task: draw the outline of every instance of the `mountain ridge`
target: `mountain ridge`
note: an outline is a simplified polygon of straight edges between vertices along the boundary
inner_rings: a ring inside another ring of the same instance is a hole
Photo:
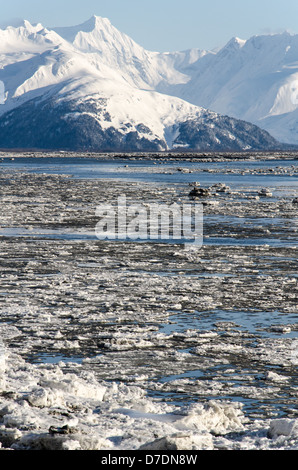
[[[181,84],[163,89],[167,93],[181,98],[194,104],[198,104],[221,114],[226,114],[237,119],[241,119],[251,122],[268,131],[278,140],[291,144],[298,144],[298,121],[297,117],[298,101],[297,97],[298,89],[298,36],[286,32],[281,34],[253,36],[236,47],[230,42],[216,53],[211,53],[202,59],[198,60],[189,75],[189,79],[186,85]]]
[[[117,30],[108,19],[94,16],[79,26],[47,29],[40,24],[34,25],[25,20],[23,25],[0,30],[0,39],[4,38],[0,52],[0,78],[5,86],[5,104],[0,106],[0,147],[14,147],[17,141],[20,147],[35,147],[39,145],[43,148],[71,148],[71,131],[74,135],[73,145],[90,150],[113,149],[113,145],[123,151],[137,149],[169,150],[179,148],[189,150],[227,150],[270,149],[280,147],[280,143],[266,131],[242,119],[235,119],[226,113],[220,114],[171,92],[180,89],[182,96],[197,72],[197,64],[212,61],[216,53],[194,49],[182,52],[164,53],[147,51],[125,34]],[[245,44],[236,37],[227,48],[244,48]],[[47,112],[53,121],[51,127],[47,121]],[[62,130],[69,138],[63,138]],[[194,75],[189,75],[190,69]]]

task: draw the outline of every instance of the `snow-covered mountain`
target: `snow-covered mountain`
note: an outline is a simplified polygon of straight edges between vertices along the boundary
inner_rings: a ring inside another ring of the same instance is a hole
[[[0,104],[0,148],[33,148],[110,151],[159,150],[181,148],[191,150],[218,150],[271,149],[280,146],[267,132],[250,123],[210,111],[191,101],[175,95],[182,95],[194,84],[198,65],[213,58],[211,53],[194,49],[189,51],[164,54],[145,50],[126,35],[114,28],[108,19],[94,17],[77,27],[46,29],[40,24],[32,25],[27,21],[17,27],[9,27],[0,31],[0,80],[4,83],[5,93],[4,104]]]
[[[256,36],[246,41],[234,38],[224,47],[216,53],[212,52],[207,53],[190,66],[184,67],[182,71],[189,79],[186,84],[170,85],[163,91],[222,114],[227,114],[233,117],[251,122],[270,132],[279,141],[298,144],[298,35],[282,34]]]
[[[173,85],[185,84],[189,81],[189,77],[179,72],[179,67],[187,66],[196,61],[205,54],[205,51],[193,50],[178,53],[168,54],[148,51],[133,41],[130,37],[116,29],[107,18],[94,17],[79,26],[53,29],[65,39],[73,44],[77,50],[89,53],[92,52],[98,54],[102,63],[121,72],[122,75],[127,82],[132,85],[144,89],[156,90],[157,87]]]

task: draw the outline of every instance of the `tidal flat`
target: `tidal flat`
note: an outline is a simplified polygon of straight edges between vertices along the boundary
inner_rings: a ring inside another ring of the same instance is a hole
[[[278,155],[196,156],[121,156],[13,154],[2,153],[0,157],[1,222],[0,231],[1,284],[0,289],[0,442],[3,450],[136,450],[140,449],[231,450],[298,449],[297,369],[298,355],[297,251],[298,245],[297,203],[298,189],[298,162],[296,154]],[[170,241],[98,240],[95,231],[97,221],[96,208],[102,204],[116,204],[117,198],[125,195],[128,204],[181,204],[189,202],[192,187],[207,188],[210,194],[196,200],[204,206],[204,236],[202,246],[196,247]]]

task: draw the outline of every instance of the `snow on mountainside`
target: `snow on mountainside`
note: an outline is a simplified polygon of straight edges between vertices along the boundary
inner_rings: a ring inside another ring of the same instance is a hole
[[[224,47],[216,53],[210,53],[199,59],[191,68],[184,69],[184,73],[189,77],[188,83],[171,86],[162,89],[169,94],[177,96],[190,102],[213,110],[219,113],[225,114],[254,123],[270,132],[274,137],[281,141],[293,144],[298,144],[298,128],[297,124],[298,96],[298,35],[283,34],[256,36],[246,41],[234,38]]]
[[[125,34],[117,30],[108,19],[94,16],[86,22],[76,27],[62,28],[55,28],[55,31],[65,39],[71,42],[76,49],[88,53],[92,52],[99,55],[102,63],[114,69],[120,70],[125,80],[130,84],[139,88],[155,90],[156,86],[163,82],[174,85],[187,82],[189,78],[178,71],[174,66],[175,62],[171,56],[167,57],[157,52],[151,52],[144,49]]]
[[[13,27],[8,27],[4,30],[0,30],[0,52],[5,54],[21,52],[23,53],[34,52],[41,52],[47,49],[52,45],[61,43],[63,40],[53,31],[49,31],[40,24],[35,25],[31,25],[29,21],[24,20],[23,24],[17,28]]]
[[[147,51],[111,25],[109,20],[97,17],[93,17],[78,27],[47,29],[40,24],[32,25],[27,21],[17,28],[9,27],[0,33],[0,79],[5,85],[5,103],[0,106],[0,147],[5,148],[35,148],[83,150],[161,150],[175,148],[194,150],[221,150],[266,149],[276,148],[279,144],[266,132],[251,124],[212,112],[175,96],[169,96],[166,92],[193,83],[188,71],[196,71],[197,64],[213,57],[213,54],[197,50],[165,54]]]

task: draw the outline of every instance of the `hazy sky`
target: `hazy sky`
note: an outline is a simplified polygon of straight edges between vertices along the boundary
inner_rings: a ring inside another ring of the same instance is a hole
[[[298,33],[298,0],[123,0],[0,0],[0,27],[4,27],[8,23],[13,23],[20,19],[27,19],[33,23],[40,22],[45,26],[64,26],[80,24],[90,18],[93,14],[109,18],[113,25],[130,36],[137,42],[147,49],[163,52],[167,51],[184,50],[190,48],[211,49],[223,45],[235,35],[245,40],[254,35],[288,31],[292,33]]]

